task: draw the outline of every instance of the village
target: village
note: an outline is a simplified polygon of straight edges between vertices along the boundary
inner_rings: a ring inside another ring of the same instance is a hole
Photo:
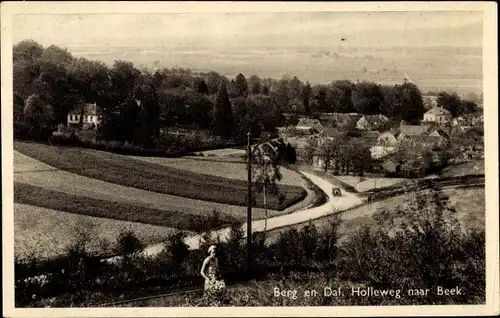
[[[422,162],[424,154],[430,154],[430,163],[440,167],[446,164],[442,158],[445,151],[451,147],[452,138],[457,134],[461,134],[476,126],[483,124],[483,114],[474,114],[453,118],[449,111],[435,105],[425,112],[421,121],[418,125],[392,121],[383,115],[366,115],[355,113],[321,113],[317,118],[305,117],[300,118],[296,124],[279,128],[279,137],[296,148],[299,160],[309,163],[316,169],[331,170],[336,167],[341,159],[341,151],[325,151],[325,144],[332,142],[344,147],[354,139],[358,139],[369,151],[370,157],[361,174],[378,175],[389,177],[414,176],[424,177],[418,171],[424,163]],[[464,161],[484,158],[484,150],[481,142],[471,147],[460,149]],[[454,163],[461,163],[456,158]]]

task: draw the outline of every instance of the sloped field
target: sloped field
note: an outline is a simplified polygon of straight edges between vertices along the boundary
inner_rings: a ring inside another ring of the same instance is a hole
[[[58,169],[91,178],[107,182],[154,192],[168,194],[181,197],[241,206],[246,206],[247,183],[243,181],[196,173],[146,162],[138,164],[137,160],[104,152],[78,148],[67,148],[31,143],[18,142],[14,146],[15,150]],[[282,210],[304,199],[307,193],[303,188],[285,185],[280,185],[280,191],[284,196],[284,200],[280,201],[275,197],[268,197],[267,208],[274,210]],[[262,197],[258,196],[256,202],[256,207],[263,207]]]

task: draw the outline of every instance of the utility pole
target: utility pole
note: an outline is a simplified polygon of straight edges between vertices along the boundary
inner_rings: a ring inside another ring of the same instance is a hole
[[[251,135],[248,131],[247,138],[247,164],[248,178],[247,211],[247,272],[249,275],[252,267],[252,181],[251,162],[252,158],[251,141]]]

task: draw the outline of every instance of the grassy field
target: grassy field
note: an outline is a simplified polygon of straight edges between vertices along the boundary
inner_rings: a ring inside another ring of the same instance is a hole
[[[210,215],[202,215],[188,214],[183,212],[159,210],[136,205],[125,204],[115,201],[101,200],[49,190],[43,188],[21,183],[15,183],[14,188],[14,202],[24,204],[42,207],[49,209],[64,211],[77,214],[105,218],[170,227],[178,229],[191,231],[202,230],[198,224],[205,224],[206,227],[210,226],[209,219]],[[221,215],[220,220],[212,227],[218,227],[224,225],[229,225],[236,220],[226,215]]]
[[[186,171],[146,162],[139,164],[137,160],[105,152],[76,148],[66,148],[33,143],[15,142],[14,149],[28,156],[32,157],[53,167],[84,176],[108,182],[155,192],[196,199],[242,206],[246,205],[246,198],[247,188],[246,182],[242,181]],[[307,193],[303,188],[285,185],[280,185],[280,191],[286,197],[282,203],[275,197],[268,198],[268,208],[274,210],[282,210],[304,199]],[[262,200],[259,196],[256,203],[258,208],[263,206]]]
[[[102,252],[106,254],[111,252],[117,237],[122,231],[131,230],[144,244],[152,244],[161,242],[167,239],[175,230],[167,227],[108,219],[81,215],[48,209],[41,207],[23,204],[15,203],[14,208],[14,251],[16,259],[22,260],[32,256],[43,259],[54,257],[61,254],[81,236],[92,237],[88,242],[88,249],[92,252]]]
[[[475,160],[473,161],[449,166],[444,169],[441,174],[442,177],[449,177],[463,175],[468,175],[485,174],[485,164],[484,160]]]
[[[409,179],[399,178],[375,178],[366,180],[360,182],[355,185],[355,189],[359,192],[364,192],[369,191],[373,189],[392,186],[403,182]]]

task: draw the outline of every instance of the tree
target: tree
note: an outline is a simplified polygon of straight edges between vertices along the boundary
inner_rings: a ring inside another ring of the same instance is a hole
[[[230,103],[226,85],[223,83],[219,89],[217,95],[213,113],[212,124],[212,132],[217,135],[224,137],[229,137],[233,132],[233,117],[231,103]]]
[[[380,109],[383,102],[383,98],[380,87],[377,84],[369,82],[362,82],[355,85],[352,96],[353,106],[356,112],[363,114],[376,114],[380,113]]]
[[[307,142],[302,150],[302,156],[307,164],[312,164],[314,156],[316,155],[316,152],[319,146],[318,141],[315,139],[311,139],[308,143]]]
[[[209,94],[209,89],[207,85],[204,80],[202,80],[198,83],[197,88],[197,92],[201,94],[205,95]]]
[[[420,120],[425,112],[421,93],[417,86],[411,83],[405,83],[401,86],[402,90],[401,97],[402,98],[401,111],[401,119],[408,121]]]
[[[305,112],[307,115],[311,115],[312,114],[310,106],[310,98],[312,93],[312,89],[310,84],[308,83],[310,82],[306,82],[306,85],[303,87],[302,92],[302,99]]]
[[[250,93],[253,94],[261,94],[262,92],[262,85],[261,80],[258,76],[254,75],[253,75],[249,78],[248,83],[249,81]]]
[[[110,72],[110,75],[112,87],[113,101],[117,104],[123,103],[128,97],[132,96],[134,88],[138,79],[140,75],[140,71],[134,67],[133,63],[118,60],[114,62],[113,67]]]
[[[13,62],[15,63],[22,60],[28,62],[32,62],[38,59],[42,56],[44,49],[42,45],[33,40],[24,40],[19,42],[13,46]]]
[[[269,90],[268,86],[263,86],[262,90],[262,94],[267,96],[268,94],[269,96]]]
[[[329,95],[333,96],[333,108],[336,112],[345,113],[350,113],[355,112],[352,99],[352,93],[355,86],[352,82],[345,80],[337,81],[332,83],[331,88],[332,93]]]
[[[254,148],[252,156],[252,164],[254,179],[254,188],[256,192],[263,195],[263,202],[265,214],[264,235],[264,241],[267,229],[267,196],[268,194],[276,196],[280,196],[280,193],[278,183],[283,178],[279,168],[279,154],[276,148],[269,143],[263,143]]]
[[[40,58],[42,62],[49,62],[58,65],[66,66],[70,64],[73,60],[74,59],[70,52],[66,49],[61,48],[54,45],[51,45],[44,50],[43,53]]]
[[[318,147],[317,155],[324,161],[324,169],[326,173],[330,167],[330,162],[338,157],[338,141],[334,140],[328,140],[324,142]]]
[[[451,113],[453,117],[457,117],[461,114],[463,113],[462,107],[462,103],[460,97],[455,93],[449,94],[445,92],[440,92],[438,96],[438,101],[437,99],[438,106],[442,107],[446,109]]]
[[[347,174],[351,168],[353,173],[353,177],[357,172],[361,176],[363,176],[363,172],[370,166],[371,162],[371,153],[369,148],[363,140],[359,138],[354,138],[349,141],[347,145],[343,150],[344,160],[344,164],[347,165]]]
[[[467,100],[463,100],[462,102],[461,109],[464,113],[474,113],[476,112],[478,107],[477,106],[476,102]]]
[[[24,117],[28,119],[38,127],[44,127],[51,126],[53,122],[54,118],[54,112],[52,106],[45,104],[41,98],[37,95],[32,95],[27,99],[24,111]]]
[[[248,95],[248,84],[244,75],[240,73],[240,74],[237,75],[235,79],[235,90],[236,96],[245,97]]]
[[[253,137],[259,137],[262,131],[262,114],[257,106],[251,98],[238,97],[233,100],[233,109],[234,125],[237,132],[236,136],[237,135],[240,140],[244,140],[244,139],[249,131]]]

